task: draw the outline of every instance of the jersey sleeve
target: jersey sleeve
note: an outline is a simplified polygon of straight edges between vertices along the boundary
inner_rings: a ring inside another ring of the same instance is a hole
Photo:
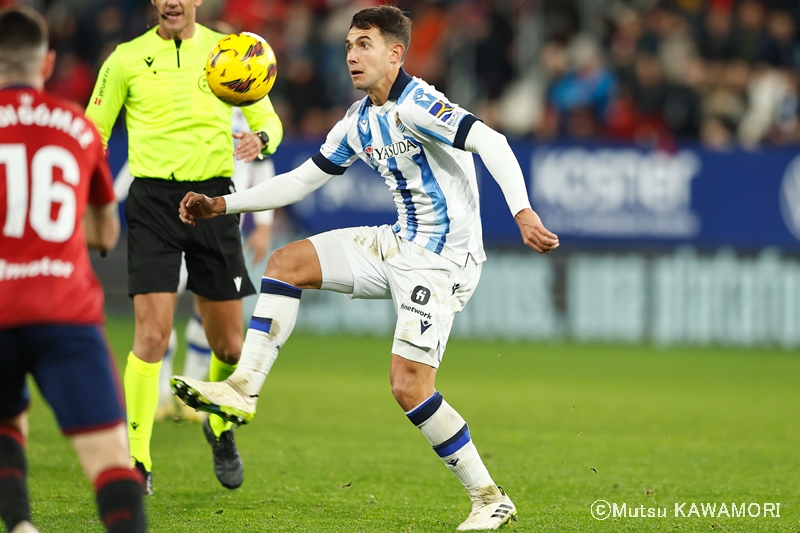
[[[116,120],[128,94],[128,81],[126,71],[120,57],[119,47],[107,59],[100,70],[93,92],[86,110],[86,115],[96,126],[100,134],[103,148],[107,148],[107,143]]]
[[[269,142],[263,153],[267,155],[273,154],[277,149],[282,140],[283,134],[282,124],[268,96],[252,105],[240,108],[252,132],[264,131],[269,138]]]
[[[422,89],[417,89],[408,104],[401,106],[400,113],[400,118],[405,126],[428,138],[442,142],[461,150],[465,150],[465,140],[473,124],[480,120],[472,114],[455,104],[450,102],[441,95],[427,93]]]
[[[116,198],[113,187],[111,172],[106,160],[102,143],[97,139],[91,148],[97,153],[92,159],[95,161],[95,167],[91,173],[91,179],[89,189],[89,203],[96,206],[104,206],[114,202]]]
[[[357,156],[355,150],[349,145],[348,138],[348,119],[346,116],[336,124],[328,134],[324,143],[317,154],[311,158],[319,168],[328,174],[335,175],[341,175],[356,160]]]

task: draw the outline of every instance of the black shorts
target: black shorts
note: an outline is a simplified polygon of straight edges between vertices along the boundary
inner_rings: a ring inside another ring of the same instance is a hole
[[[212,300],[237,300],[256,292],[249,278],[243,255],[238,216],[222,216],[208,220],[198,220],[196,226],[184,225],[178,217],[179,202],[189,190],[213,197],[231,193],[234,189],[230,178],[215,178],[200,182],[184,182],[159,179],[136,178],[131,186],[125,209],[128,226],[128,296],[159,292],[177,293],[182,253],[185,254],[188,276],[187,288],[194,293]]]

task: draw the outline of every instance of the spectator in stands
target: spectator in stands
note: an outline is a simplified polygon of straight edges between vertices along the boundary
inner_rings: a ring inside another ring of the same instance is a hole
[[[745,61],[750,64],[754,63],[758,57],[759,52],[766,38],[764,31],[765,10],[762,4],[755,0],[744,0],[737,8],[737,25],[734,36],[734,54],[736,58]]]
[[[611,66],[617,70],[617,72],[632,70],[639,44],[643,31],[641,18],[638,12],[631,8],[623,8],[616,16],[613,21],[613,27],[608,45],[608,54]]]
[[[550,92],[550,102],[555,111],[561,115],[560,129],[574,137],[589,137],[601,134],[607,117],[607,112],[616,92],[617,84],[616,76],[605,66],[604,61],[596,42],[590,36],[579,36],[572,41],[568,51],[571,70],[555,82]]]
[[[721,62],[728,61],[734,58],[735,52],[733,33],[733,17],[731,11],[725,8],[717,7],[709,10],[705,18],[704,31],[700,37],[699,48],[701,55],[707,60],[713,62]]]
[[[780,11],[774,11],[768,15],[767,28],[767,34],[758,55],[758,60],[774,67],[795,67],[795,23],[793,18],[788,12]]]

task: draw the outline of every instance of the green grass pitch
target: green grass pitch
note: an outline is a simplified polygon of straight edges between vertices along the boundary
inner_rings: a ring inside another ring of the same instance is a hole
[[[661,349],[645,346],[454,341],[450,343],[438,380],[439,391],[469,422],[474,441],[498,484],[504,486],[519,508],[519,520],[506,530],[520,532],[601,532],[800,531],[800,355],[780,350]],[[255,422],[237,431],[237,441],[246,466],[244,487],[232,492],[220,487],[213,474],[210,452],[197,423],[156,423],[153,442],[155,496],[147,499],[150,530],[155,533],[240,532],[451,532],[469,514],[467,495],[394,402],[388,383],[390,338],[296,335],[285,346],[262,392]],[[35,522],[43,532],[101,532],[89,483],[83,477],[67,440],[60,436],[49,410],[37,395],[32,404],[29,446],[29,478]],[[674,517],[674,504],[690,503],[780,503],[780,518]],[[667,518],[613,517],[599,522],[590,515],[590,504],[599,499],[631,507],[666,508]],[[132,341],[132,318],[110,319],[107,334],[118,361],[122,361]]]

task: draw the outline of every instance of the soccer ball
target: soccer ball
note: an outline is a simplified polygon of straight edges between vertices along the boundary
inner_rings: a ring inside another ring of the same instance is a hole
[[[265,97],[274,84],[277,72],[277,64],[275,55],[269,44],[261,37],[253,33],[244,32],[225,36],[217,43],[211,52],[206,63],[206,75],[209,87],[220,100],[232,106],[247,106],[255,103]]]

